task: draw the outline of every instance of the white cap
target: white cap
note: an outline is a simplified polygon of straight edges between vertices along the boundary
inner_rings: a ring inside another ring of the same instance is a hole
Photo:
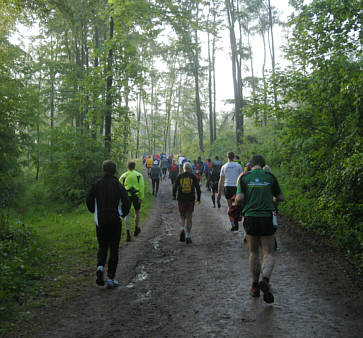
[[[157,159],[156,161],[155,159],[154,164],[156,164],[157,166],[158,162]]]

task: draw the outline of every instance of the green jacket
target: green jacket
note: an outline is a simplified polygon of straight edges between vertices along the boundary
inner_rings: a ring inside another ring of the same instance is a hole
[[[129,170],[120,176],[120,181],[124,186],[127,191],[129,196],[136,196],[141,200],[145,199],[144,198],[144,182],[143,175],[138,172],[135,170]]]
[[[271,173],[267,173],[260,169],[255,169],[239,177],[237,184],[237,194],[242,193],[244,194],[244,205],[242,213],[246,216],[264,217],[271,216],[275,207],[273,203],[273,197],[276,197],[282,193],[277,180]]]

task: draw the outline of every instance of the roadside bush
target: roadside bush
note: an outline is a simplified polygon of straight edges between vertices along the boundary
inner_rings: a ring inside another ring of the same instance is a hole
[[[13,222],[9,224],[2,218],[0,226],[0,318],[6,319],[14,308],[16,304],[22,305],[26,301],[30,294],[27,290],[32,289],[33,295],[37,290],[35,281],[40,279],[43,274],[41,266],[42,258],[42,246],[35,233],[27,226],[18,222]]]
[[[94,180],[102,175],[102,170],[101,165],[104,159],[104,148],[101,142],[93,140],[90,135],[82,135],[77,130],[60,128],[54,130],[51,135],[51,146],[49,146],[43,171],[44,181],[48,191],[52,200],[59,202],[69,202],[76,204],[82,201],[85,197],[86,191]]]

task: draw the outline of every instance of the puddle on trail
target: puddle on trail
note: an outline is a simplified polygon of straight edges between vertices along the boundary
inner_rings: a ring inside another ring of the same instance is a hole
[[[152,298],[152,292],[151,290],[147,290],[145,293],[141,293],[143,292],[137,294],[137,298],[136,300],[137,302],[141,302],[149,300]]]
[[[136,284],[136,283],[144,281],[147,279],[149,274],[146,272],[145,267],[144,265],[138,265],[135,270],[136,272],[136,274],[132,281],[125,287],[129,288],[133,288]]]
[[[161,242],[162,236],[160,235],[155,237],[154,237],[151,241],[153,248],[154,251],[159,251],[160,249],[160,240]]]
[[[164,231],[167,236],[172,236],[173,234],[173,225],[169,224],[172,223],[176,220],[169,221],[171,220],[169,219],[173,216],[169,214],[162,214],[161,217],[161,224],[163,229],[164,227]]]

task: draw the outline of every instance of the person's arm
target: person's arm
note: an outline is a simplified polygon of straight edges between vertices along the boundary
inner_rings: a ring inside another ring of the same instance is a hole
[[[140,194],[139,200],[140,199],[142,202],[144,199],[144,187],[145,189],[144,183],[144,179],[142,174],[140,174],[139,190]]]
[[[236,195],[234,203],[241,206],[243,205],[246,190],[246,186],[245,183],[242,179],[242,174],[241,174],[238,179],[237,182],[237,188]]]
[[[218,183],[218,193],[217,198],[219,198],[220,199],[222,194],[222,190],[224,182],[225,177],[221,175]]]
[[[122,184],[120,184],[121,201],[122,205],[122,217],[126,217],[129,213],[131,206],[131,202],[128,196],[128,194],[126,190]]]
[[[200,203],[201,195],[201,191],[198,179],[195,177],[193,178],[195,189],[196,187],[197,195],[197,202]]]
[[[96,198],[95,190],[95,186],[96,185],[92,184],[91,188],[87,195],[86,199],[86,203],[88,210],[92,213],[96,212],[95,211],[95,196]]]
[[[285,199],[283,194],[279,186],[277,179],[272,175],[274,179],[272,188],[273,190],[274,202],[277,203],[284,200]]]
[[[180,176],[178,176],[173,186],[172,192],[173,198],[174,201],[176,199],[176,195],[180,179]]]

